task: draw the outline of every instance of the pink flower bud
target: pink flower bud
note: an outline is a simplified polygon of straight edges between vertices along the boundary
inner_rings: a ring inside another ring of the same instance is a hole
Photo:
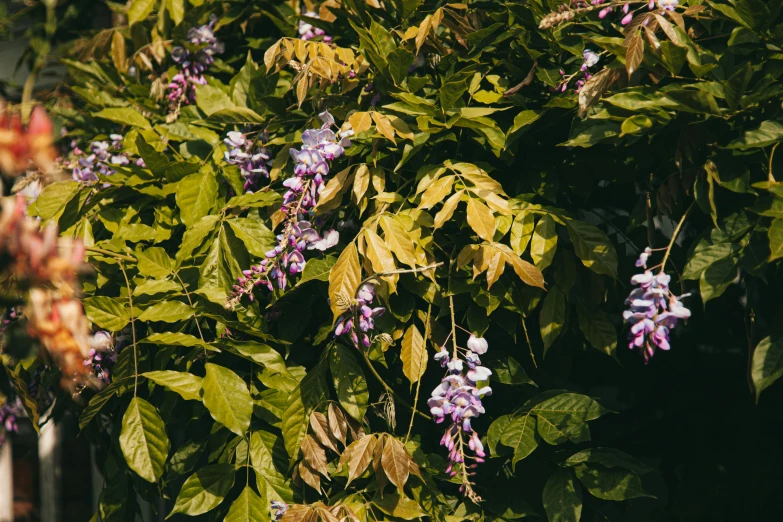
[[[633,19],[633,15],[632,13],[628,13],[622,18],[621,23],[623,25],[628,25],[631,21]]]

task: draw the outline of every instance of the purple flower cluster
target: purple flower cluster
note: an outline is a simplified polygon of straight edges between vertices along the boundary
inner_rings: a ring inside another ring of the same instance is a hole
[[[676,326],[679,320],[683,320],[691,317],[691,312],[681,303],[680,299],[689,295],[676,296],[669,290],[670,276],[661,271],[657,275],[647,268],[647,261],[652,252],[650,248],[646,248],[637,261],[635,266],[646,268],[645,272],[632,277],[631,282],[639,287],[633,290],[624,303],[630,308],[623,312],[624,321],[631,326],[629,337],[629,348],[639,350],[642,354],[646,365],[657,349],[668,351],[670,347],[670,330]]]
[[[285,216],[282,232],[277,237],[277,244],[260,263],[243,272],[232,292],[226,306],[233,310],[245,294],[252,301],[252,290],[257,286],[266,286],[271,292],[276,287],[281,290],[286,289],[288,277],[302,272],[306,262],[303,253],[306,249],[324,251],[336,245],[339,240],[339,232],[333,229],[321,235],[311,221],[318,197],[325,185],[330,168],[329,162],[342,156],[350,143],[348,137],[354,133],[350,130],[336,134],[331,128],[336,125],[333,117],[327,111],[318,115],[323,123],[320,129],[309,129],[303,132],[301,149],[290,148],[290,153],[295,162],[293,175],[282,183],[287,189],[283,196],[283,204],[280,210]]]
[[[123,147],[124,136],[117,134],[110,134],[111,143],[104,141],[94,141],[89,144],[87,153],[83,151],[74,143],[72,153],[78,159],[70,165],[72,169],[72,176],[74,180],[83,183],[93,183],[99,180],[97,175],[110,176],[115,173],[114,166],[124,166],[130,164],[131,160],[125,152],[120,152]],[[134,161],[138,166],[145,167],[144,162],[141,157]]]
[[[274,511],[274,518],[275,522],[279,522],[284,515],[288,511],[288,506],[285,502],[279,501],[271,501],[271,507]]]
[[[0,407],[0,449],[4,444],[9,433],[17,433],[18,429],[17,419],[22,411],[22,406],[18,397],[14,399],[6,399],[4,403]]]
[[[669,11],[674,11],[679,4],[679,0],[657,0],[658,8]],[[622,7],[623,18],[621,20],[621,25],[628,25],[632,20],[634,16],[634,12],[630,12],[630,3],[624,3]],[[603,19],[613,11],[617,4],[613,4],[603,8],[599,12],[599,18]],[[594,6],[598,6],[604,3],[607,0],[593,0],[589,3]],[[650,0],[648,6],[649,10],[653,10],[656,4],[656,0]],[[581,0],[576,2],[586,8],[586,3]]]
[[[303,20],[299,21],[298,31],[300,39],[306,41],[310,40],[318,36],[323,36],[322,40],[326,43],[332,42],[332,36],[326,34],[324,30],[313,26],[313,25]],[[310,11],[303,14],[309,18],[320,19],[319,15],[314,12]]]
[[[267,141],[265,133],[262,133],[260,139],[256,141],[248,139],[245,133],[233,131],[228,133],[224,142],[229,149],[224,153],[224,158],[229,164],[239,166],[242,176],[245,180],[244,187],[246,192],[251,193],[259,189],[262,179],[269,179],[268,169],[272,164],[268,150],[264,145]]]
[[[597,64],[600,60],[600,55],[589,49],[583,49],[583,61],[579,71],[565,77],[565,71],[561,68],[559,72],[563,78],[555,90],[561,92],[566,92],[570,81],[581,74],[582,76],[575,83],[575,92],[579,92],[592,75],[588,70]]]
[[[385,311],[385,307],[370,307],[375,297],[375,289],[373,284],[369,283],[364,283],[359,289],[354,302],[347,312],[338,317],[335,328],[335,336],[348,336],[358,350],[360,342],[365,347],[369,347],[371,343],[370,335],[375,326],[374,322],[374,318],[383,314]]]
[[[88,358],[84,360],[84,365],[92,367],[94,375],[101,381],[106,384],[111,383],[111,370],[116,362],[117,356],[113,346],[111,334],[105,331],[99,331],[95,333],[90,341],[91,346]]]
[[[179,72],[175,74],[168,86],[169,92],[168,98],[175,105],[189,105],[196,102],[196,85],[203,85],[207,83],[204,74],[214,61],[214,55],[224,53],[224,44],[218,41],[214,34],[214,28],[217,18],[213,16],[208,24],[190,29],[187,34],[187,40],[198,50],[192,51],[182,46],[175,47],[172,51],[172,60],[179,66]]]
[[[448,418],[451,423],[439,443],[449,450],[449,465],[446,472],[453,476],[457,474],[457,468],[461,466],[462,478],[462,486],[460,490],[469,495],[474,495],[468,476],[473,475],[467,469],[475,467],[476,463],[484,462],[485,452],[479,436],[472,426],[471,420],[486,412],[482,403],[482,397],[492,394],[492,390],[487,384],[492,371],[482,366],[479,356],[487,352],[488,344],[486,340],[471,335],[467,343],[467,348],[457,348],[463,353],[464,361],[455,352],[453,359],[444,345],[433,358],[448,370],[440,385],[434,389],[428,403],[432,416],[436,423],[442,423]],[[465,438],[467,438],[467,445],[474,455],[467,455],[465,451]],[[465,459],[474,460],[475,464],[466,464]]]

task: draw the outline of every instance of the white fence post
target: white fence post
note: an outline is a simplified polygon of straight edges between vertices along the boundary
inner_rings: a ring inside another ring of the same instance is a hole
[[[60,502],[61,462],[60,455],[61,447],[60,443],[61,433],[61,428],[51,420],[42,427],[38,441],[40,486],[40,506],[41,522],[60,522]]]
[[[13,465],[11,440],[9,436],[0,450],[0,522],[13,522]]]

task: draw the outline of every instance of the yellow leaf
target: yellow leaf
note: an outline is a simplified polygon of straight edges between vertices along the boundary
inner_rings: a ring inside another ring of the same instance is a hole
[[[423,192],[436,180],[447,170],[443,167],[433,167],[428,170],[422,174],[421,169],[419,173],[417,173],[417,178],[421,176],[416,190],[416,194],[419,194]]]
[[[369,129],[372,124],[372,118],[369,112],[354,112],[348,119],[355,133],[358,134]]]
[[[126,44],[124,36],[119,31],[115,30],[112,35],[111,52],[112,61],[118,71],[125,72],[127,68],[126,48]]]
[[[380,225],[384,232],[384,237],[387,244],[400,262],[411,267],[415,267],[415,254],[413,245],[413,241],[397,217],[389,214],[385,214],[379,219]]]
[[[478,236],[486,241],[492,241],[495,231],[495,219],[490,209],[476,198],[469,198],[467,206],[467,219],[468,223]]]
[[[499,196],[494,192],[486,190],[474,190],[472,192],[483,199],[490,208],[507,216],[513,215],[510,205],[507,201]]]
[[[425,339],[413,323],[404,334],[400,356],[403,364],[403,372],[410,382],[411,386],[421,378],[426,369],[428,358]]]
[[[430,30],[432,21],[432,15],[427,15],[420,25],[418,29],[417,34],[415,39],[416,47],[416,51],[418,55],[418,53],[423,45]]]
[[[420,28],[413,26],[407,29],[403,36],[402,41],[406,41],[416,37]]]
[[[526,284],[544,289],[545,287],[543,273],[532,264],[525,261],[511,251],[506,253],[506,260],[514,269],[519,278]]]
[[[306,72],[307,70],[307,65],[299,77],[299,81],[296,87],[296,92],[298,103],[299,108],[306,99],[309,84],[309,76]]]
[[[544,215],[536,225],[533,234],[530,245],[530,251],[531,257],[534,263],[541,271],[550,265],[555,255],[557,245],[556,222],[548,215]]]
[[[434,229],[440,228],[446,221],[450,220],[465,190],[460,190],[448,198],[444,203],[440,211],[435,215],[434,222]]]
[[[527,211],[522,211],[515,217],[511,227],[511,246],[515,253],[520,256],[525,252],[532,235],[534,227],[534,213]]]
[[[361,164],[358,168],[355,173],[353,188],[353,193],[358,204],[364,196],[369,186],[370,176],[370,171],[366,164]]]
[[[349,176],[353,167],[348,167],[339,173],[328,182],[319,196],[319,200],[316,209],[316,213],[326,212],[339,207],[342,201],[342,196],[348,188],[349,184]]]
[[[400,118],[394,115],[387,115],[387,118],[397,135],[404,139],[408,139],[413,140],[415,136],[406,122]]]
[[[498,280],[504,271],[505,263],[504,255],[498,250],[488,246],[485,246],[481,249],[485,252],[483,261],[486,265],[488,289]]]
[[[455,176],[452,175],[441,178],[429,185],[429,186],[422,196],[418,208],[423,209],[428,209],[443,201],[446,196],[451,192]]]
[[[328,7],[340,8],[340,3],[336,0],[326,0],[320,5],[319,12],[319,18],[324,21],[330,23],[334,21],[336,17]]]
[[[350,243],[343,251],[335,264],[332,268],[329,275],[329,290],[330,306],[333,312],[334,320],[347,309],[346,303],[352,302],[355,297],[356,292],[361,281],[361,271],[360,264],[356,247],[354,243]]]
[[[391,272],[397,269],[392,254],[387,245],[374,231],[368,229],[364,231],[364,237],[366,241],[366,250],[365,255],[370,261],[373,271],[377,273]],[[396,283],[399,276],[397,274],[382,277],[389,284],[391,293],[396,292]]]
[[[347,464],[348,468],[348,478],[346,486],[361,475],[366,470],[372,459],[377,442],[376,435],[367,435],[353,442],[346,448],[341,457],[339,463],[340,470]]]
[[[370,113],[376,125],[378,132],[391,141],[396,145],[396,141],[394,137],[394,130],[391,124],[387,118],[382,114],[376,111]]]
[[[456,260],[456,267],[459,268],[463,266],[472,260],[475,256],[479,249],[479,245],[466,245],[459,253]]]

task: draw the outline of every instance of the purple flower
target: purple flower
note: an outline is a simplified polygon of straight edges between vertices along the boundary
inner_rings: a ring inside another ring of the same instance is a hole
[[[641,274],[634,275],[631,280],[632,284],[639,287],[632,290],[625,302],[628,307],[623,313],[623,320],[630,325],[629,338],[629,348],[639,350],[642,354],[646,364],[658,348],[667,351],[670,347],[670,330],[676,326],[679,320],[690,318],[691,312],[679,300],[689,294],[677,297],[669,290],[670,276],[662,272],[655,274],[648,270]],[[636,262],[637,266],[645,267],[652,252],[648,247]]]
[[[583,63],[580,70],[584,71],[598,63],[600,59],[599,55],[593,51],[589,49],[583,49]]]
[[[657,0],[658,6],[661,9],[670,11],[674,11],[679,4],[679,0]]]
[[[477,354],[482,355],[487,352],[488,346],[487,341],[483,338],[477,338],[472,333],[467,342],[467,348],[473,352]]]

